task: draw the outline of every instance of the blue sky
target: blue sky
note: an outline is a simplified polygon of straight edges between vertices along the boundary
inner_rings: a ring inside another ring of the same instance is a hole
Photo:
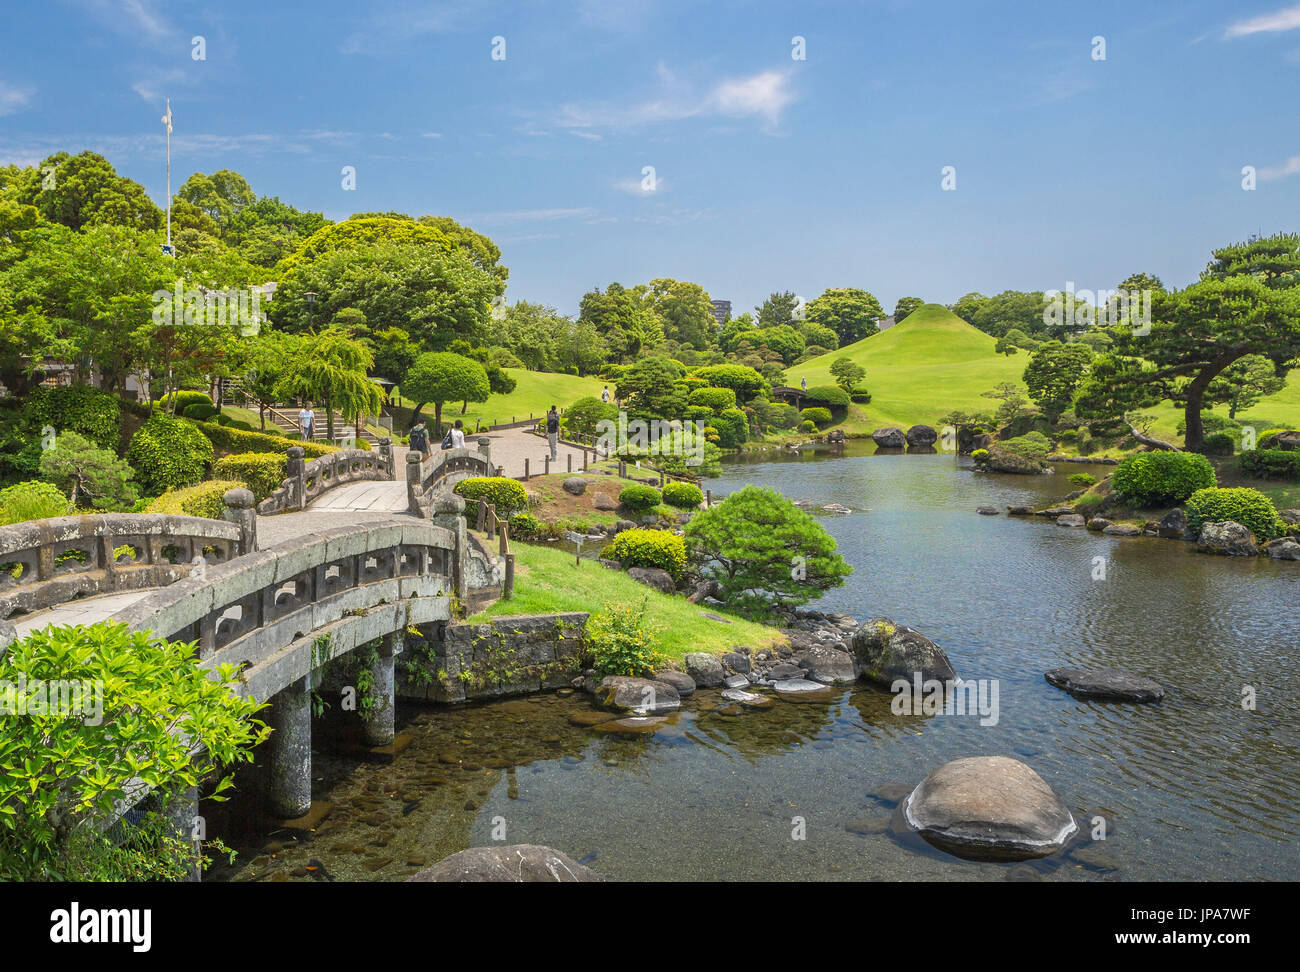
[[[493,2],[160,3],[155,0],[58,0],[8,9],[0,48],[0,161],[34,163],[52,151],[94,149],[164,202],[161,117],[165,95],[174,101],[173,189],[193,170],[238,169],[258,191],[340,220],[352,212],[390,209],[452,216],[495,238],[511,271],[508,298],[544,301],[572,314],[584,290],[616,280],[629,285],[663,275],[696,281],[740,312],[777,289],[812,298],[829,286],[864,286],[891,308],[900,295],[950,302],[969,290],[1107,288],[1140,269],[1182,286],[1204,267],[1210,248],[1261,231],[1300,230],[1300,5],[1282,0],[1136,2],[680,2],[676,0]],[[1257,167],[1257,189],[1242,190],[1242,167]],[[956,190],[941,190],[941,169],[955,166]],[[356,190],[343,190],[341,169],[356,169]],[[795,36],[806,39],[806,60],[792,59]],[[492,59],[494,37],[505,38],[504,59]],[[654,167],[655,190],[643,190],[645,166]],[[205,39],[205,60],[193,59],[195,36]],[[1105,60],[1093,59],[1096,36],[1105,38]]]

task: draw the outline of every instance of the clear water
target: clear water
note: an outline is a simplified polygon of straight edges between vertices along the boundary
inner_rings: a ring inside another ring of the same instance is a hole
[[[313,858],[339,879],[397,880],[451,852],[495,840],[550,845],[616,879],[794,879],[1297,880],[1300,868],[1293,840],[1300,822],[1300,732],[1295,715],[1300,696],[1300,564],[1200,556],[1187,544],[1150,538],[1111,538],[1034,519],[978,516],[977,506],[1050,502],[1070,491],[1065,477],[987,476],[945,455],[867,455],[872,447],[850,443],[846,454],[731,461],[711,486],[716,497],[750,482],[775,487],[791,498],[851,506],[855,513],[821,517],[856,572],[815,607],[909,624],[944,646],[962,678],[999,680],[999,721],[984,727],[977,716],[895,716],[885,692],[857,686],[828,703],[776,703],[769,709],[726,715],[715,693],[701,692],[653,735],[615,736],[568,722],[591,707],[579,696],[541,698],[420,712],[404,709],[411,744],[394,765],[377,765],[317,752],[317,798],[335,801],[335,811],[314,839],[259,853],[272,834],[254,825],[239,866],[212,876],[240,880],[305,880],[290,873]],[[947,760],[973,755],[1009,755],[1024,760],[1052,785],[1087,831],[1103,817],[1106,841],[1028,865],[964,862],[886,828],[894,808],[870,795],[885,784],[913,784]],[[1079,701],[1045,683],[1041,673],[1060,664],[1115,667],[1154,677],[1167,688],[1163,703],[1139,706]],[[1258,695],[1253,711],[1241,705],[1248,686]]]

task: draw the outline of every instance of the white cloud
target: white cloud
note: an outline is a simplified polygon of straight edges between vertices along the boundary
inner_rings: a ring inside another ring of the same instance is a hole
[[[650,97],[630,103],[603,102],[565,105],[550,123],[572,134],[587,137],[597,137],[593,129],[624,130],[691,119],[713,117],[758,118],[768,130],[777,125],[785,109],[796,100],[789,70],[767,70],[748,76],[724,79],[702,93],[676,78],[669,69],[661,65],[657,68],[658,90]]]
[[[467,217],[467,222],[472,223],[503,225],[540,221],[548,221],[597,216],[600,212],[592,207],[581,207],[579,208],[556,208],[512,211],[478,214]]]
[[[667,183],[656,174],[654,189],[647,189],[642,178],[631,177],[615,180],[612,184],[614,189],[620,192],[639,197],[644,196],[658,195],[666,191]]]
[[[1266,168],[1258,169],[1258,176],[1261,181],[1271,181],[1300,173],[1300,155],[1289,157],[1281,166]]]
[[[1261,15],[1234,23],[1226,29],[1225,39],[1251,35],[1258,33],[1270,33],[1283,32],[1300,28],[1300,5],[1285,8],[1269,14]]]
[[[0,81],[0,116],[8,115],[21,111],[26,107],[35,91],[35,87],[27,86],[14,86]]]

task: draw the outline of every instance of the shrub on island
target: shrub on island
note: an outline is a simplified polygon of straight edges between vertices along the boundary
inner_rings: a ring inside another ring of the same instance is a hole
[[[1285,528],[1272,501],[1264,494],[1252,488],[1226,488],[1212,487],[1198,490],[1187,499],[1185,509],[1189,528],[1194,535],[1199,535],[1203,524],[1212,522],[1231,521],[1247,527],[1261,543],[1282,535]]]
[[[1111,480],[1113,490],[1123,502],[1139,507],[1161,506],[1181,503],[1198,490],[1214,487],[1217,483],[1213,467],[1203,455],[1187,452],[1158,451],[1129,455],[1116,467]]]
[[[687,562],[685,542],[681,536],[665,531],[649,529],[631,529],[620,532],[601,552],[605,558],[618,561],[623,567],[659,568],[667,572],[678,582],[682,578]]]

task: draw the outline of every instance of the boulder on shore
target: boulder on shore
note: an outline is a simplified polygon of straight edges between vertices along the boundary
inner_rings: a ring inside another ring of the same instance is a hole
[[[696,688],[695,680],[688,673],[668,669],[655,672],[654,679],[672,685],[677,691],[680,698],[686,698],[693,694]]]
[[[938,437],[937,431],[932,427],[922,424],[918,424],[909,428],[905,434],[907,445],[915,447],[926,447],[933,446]]]
[[[1059,850],[1078,828],[1072,814],[1046,782],[1034,770],[1018,760],[1005,757],[971,757],[951,761],[928,775],[910,794],[902,806],[905,821],[931,844],[960,857],[979,860],[1022,860],[1047,856]]]
[[[794,659],[795,664],[807,671],[809,679],[824,684],[851,684],[856,679],[853,657],[845,651],[827,646],[815,645],[795,654]]]
[[[613,711],[652,715],[680,710],[680,695],[674,686],[664,681],[623,676],[605,676],[597,686],[594,693],[597,706]]]
[[[565,492],[575,496],[579,496],[584,494],[588,484],[586,479],[579,477],[568,477],[562,484],[562,488]]]
[[[1128,537],[1141,535],[1142,529],[1132,524],[1122,523],[1111,523],[1103,528],[1102,533],[1106,535]]]
[[[1086,528],[1091,531],[1103,531],[1114,522],[1104,517],[1093,517],[1087,521]]]
[[[1203,523],[1197,545],[1198,551],[1206,553],[1231,556],[1256,556],[1260,552],[1252,532],[1242,524],[1231,521]]]
[[[1183,539],[1187,533],[1187,520],[1184,511],[1180,508],[1176,508],[1161,518],[1156,527],[1157,535],[1162,538],[1173,539]]]
[[[473,847],[450,856],[416,873],[407,882],[460,882],[469,883],[492,882],[516,883],[533,882],[604,882],[605,878],[559,851],[540,845],[510,845]]]
[[[1084,527],[1086,522],[1084,516],[1079,514],[1071,513],[1058,516],[1055,521],[1057,526],[1068,527]]]
[[[715,687],[722,684],[725,677],[725,673],[721,662],[711,654],[700,652],[686,654],[683,659],[687,674],[693,679],[698,686],[706,688]]]
[[[905,435],[901,430],[895,427],[889,427],[872,431],[872,439],[879,448],[903,448],[907,444]]]
[[[597,493],[592,498],[592,502],[593,508],[603,511],[613,511],[618,509],[618,503],[604,493]]]
[[[1280,537],[1269,541],[1264,545],[1263,550],[1266,555],[1272,559],[1300,561],[1300,543],[1290,537]]]
[[[954,680],[958,677],[944,650],[925,636],[908,627],[896,624],[887,618],[877,617],[866,622],[852,637],[852,648],[859,676],[888,688],[897,679],[911,680],[919,673],[922,680],[936,679],[942,681]]]
[[[1044,673],[1046,681],[1078,698],[1119,701],[1144,702],[1160,701],[1164,694],[1163,686],[1151,679],[1111,669],[1099,669],[1087,670],[1070,667],[1060,667]]]
[[[676,585],[672,577],[667,571],[657,568],[632,567],[627,570],[628,576],[638,582],[653,588],[665,594],[673,594],[676,590]]]

